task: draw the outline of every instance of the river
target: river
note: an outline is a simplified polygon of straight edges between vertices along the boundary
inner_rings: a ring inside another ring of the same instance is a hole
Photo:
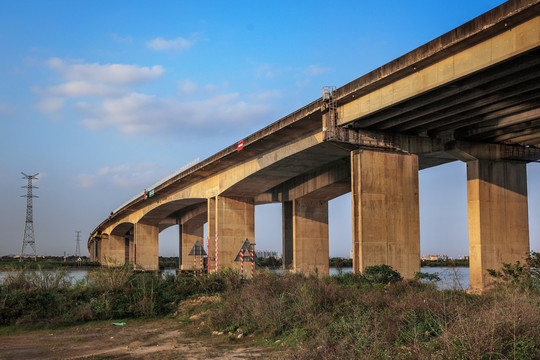
[[[441,289],[470,289],[470,273],[468,267],[423,267],[420,272],[427,273],[438,273],[441,280],[436,285]],[[72,284],[74,284],[78,281],[85,280],[87,275],[92,270],[72,269],[70,270],[66,270],[67,274],[70,278]],[[0,285],[8,275],[14,272],[6,271],[0,271]],[[174,269],[166,269],[162,271],[162,275],[175,274],[176,270]],[[330,275],[336,275],[340,272],[335,268],[330,268]],[[48,274],[56,272],[53,270],[51,271],[35,271],[38,274]],[[352,273],[352,268],[343,268],[340,270],[344,273]],[[34,271],[29,271],[29,273],[33,273]],[[282,272],[278,270],[277,272]]]

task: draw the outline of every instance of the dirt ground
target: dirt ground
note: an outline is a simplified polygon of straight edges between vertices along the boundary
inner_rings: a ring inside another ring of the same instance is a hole
[[[129,321],[123,326],[115,326],[110,323],[92,323],[79,326],[54,330],[43,330],[13,335],[0,335],[0,359],[161,359],[265,359],[278,358],[280,353],[268,348],[254,347],[251,339],[247,338],[231,341],[223,336],[210,335],[203,338],[196,337],[188,333],[177,320],[169,319],[156,319],[158,320]]]

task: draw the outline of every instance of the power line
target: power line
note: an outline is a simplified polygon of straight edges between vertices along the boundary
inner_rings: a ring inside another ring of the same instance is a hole
[[[32,181],[37,180],[38,173],[32,175],[28,175],[22,172],[23,178],[24,180],[25,178],[28,182],[26,186],[20,186],[23,188],[27,188],[27,195],[21,195],[21,197],[26,197],[27,199],[26,218],[22,245],[20,257],[21,262],[25,254],[24,251],[28,244],[33,250],[33,255],[35,262],[37,255],[35,241],[33,222],[33,198],[37,198],[38,196],[33,195],[32,190],[33,189],[38,187],[32,185]]]

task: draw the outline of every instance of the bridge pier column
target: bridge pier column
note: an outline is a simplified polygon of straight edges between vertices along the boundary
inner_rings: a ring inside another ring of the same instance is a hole
[[[107,266],[119,266],[125,263],[125,237],[120,235],[108,235],[108,248],[107,255],[106,259],[104,259]]]
[[[282,204],[282,260],[283,270],[290,270],[293,266],[294,253],[293,238],[293,201],[283,201]]]
[[[293,249],[293,268],[295,272],[310,273],[317,273],[320,275],[328,275],[329,271],[329,238],[328,215],[328,201],[313,199],[305,199],[302,198],[292,201]]]
[[[134,241],[132,233],[126,236],[125,237],[125,255],[124,253],[125,259],[125,263],[134,263]]]
[[[210,263],[210,271],[216,271],[215,261],[217,256],[218,270],[226,268],[240,269],[240,263],[234,261],[240,250],[245,240],[248,239],[250,243],[254,243],[254,200],[250,198],[230,197],[217,196],[208,200],[208,230],[210,241],[210,252],[209,257],[213,259]],[[218,249],[216,253],[215,249],[215,240],[216,232],[218,239]]]
[[[90,257],[90,261],[92,262],[96,262],[98,258],[97,255],[97,243],[98,241],[96,237],[93,237],[90,243],[89,249]]]
[[[102,267],[107,265],[107,259],[109,256],[109,250],[110,248],[109,243],[110,239],[108,234],[103,233],[99,242],[98,247],[97,261],[99,261]]]
[[[482,290],[489,285],[490,279],[486,269],[500,270],[503,263],[512,263],[523,260],[528,255],[529,247],[526,163],[503,161],[476,160],[467,163],[468,222],[469,232],[470,277],[472,289]]]
[[[141,267],[145,270],[150,270],[155,271],[159,270],[159,227],[155,225],[150,225],[142,223],[136,223],[134,226],[134,259],[135,264]]]
[[[363,271],[367,266],[386,264],[391,266],[405,278],[413,278],[415,273],[420,271],[419,201],[418,184],[418,155],[412,155],[393,153],[359,150],[351,152],[351,169],[353,241],[353,268],[355,273]]]
[[[96,243],[95,261],[102,263],[102,245],[103,243],[101,237]]]
[[[180,261],[180,270],[194,270],[193,261],[193,255],[188,255],[198,240],[204,247],[204,224],[194,221],[189,221],[183,224],[180,224],[179,239],[180,249],[179,247]],[[197,255],[197,261],[198,261],[201,256]],[[199,267],[199,263],[197,262],[197,271]]]

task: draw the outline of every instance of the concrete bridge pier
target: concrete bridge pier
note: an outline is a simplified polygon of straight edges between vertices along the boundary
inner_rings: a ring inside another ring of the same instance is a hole
[[[316,273],[321,276],[329,274],[329,238],[328,215],[328,201],[316,199],[299,198],[292,201],[293,209],[292,208],[293,260],[293,268],[295,272],[300,272],[305,274]]]
[[[158,225],[150,225],[139,222],[134,224],[134,262],[136,266],[146,270],[156,271],[159,270],[159,229]]]
[[[194,256],[189,254],[192,249],[198,240],[201,245],[205,244],[204,243],[204,223],[201,224],[199,221],[192,220],[187,222],[180,224],[179,228],[179,261],[181,270],[194,270],[193,260]],[[198,261],[201,256],[197,256],[197,261]],[[199,263],[197,263],[197,271],[199,266]]]
[[[294,256],[293,253],[294,249],[293,240],[293,201],[283,201],[282,204],[282,266],[284,271],[293,269],[293,260]]]
[[[418,155],[363,150],[351,151],[351,174],[353,241],[353,266],[354,272],[361,272],[368,266],[384,264],[390,265],[405,278],[411,278],[420,270],[419,202],[418,181]]]
[[[499,270],[502,263],[512,263],[523,260],[529,252],[526,163],[521,162],[482,160],[467,161],[468,224],[469,228],[469,245],[471,289],[481,290],[490,284],[490,278],[486,269]]]
[[[215,271],[217,262],[217,271],[226,268],[240,269],[240,263],[234,261],[246,239],[255,244],[254,231],[254,226],[255,222],[254,215],[254,198],[248,198],[217,196],[212,198],[208,199],[208,226],[210,267],[210,271]],[[215,242],[216,234],[218,239],[217,251],[216,252]]]
[[[126,257],[126,240],[125,236],[119,235],[115,235],[111,234],[108,235],[107,248],[107,253],[106,257],[105,262],[108,266],[119,266],[125,263]]]
[[[329,238],[328,215],[328,201],[317,199],[300,198],[290,201],[286,201],[282,202],[283,247],[282,249],[283,269],[306,274],[312,273],[316,273],[320,275],[328,275],[329,271]]]
[[[99,261],[101,261],[100,248],[100,239],[97,237],[93,237],[90,243],[89,251],[90,253],[90,261],[94,262]]]

